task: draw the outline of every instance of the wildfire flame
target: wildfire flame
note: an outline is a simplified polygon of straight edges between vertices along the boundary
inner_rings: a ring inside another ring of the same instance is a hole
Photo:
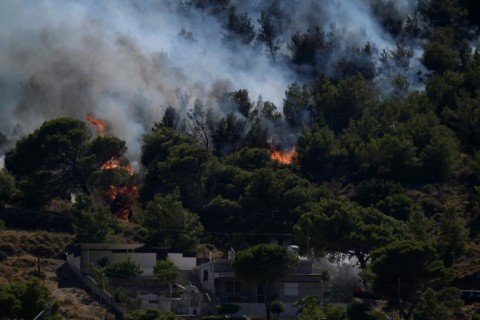
[[[121,186],[110,185],[105,195],[105,200],[110,207],[113,212],[121,219],[128,221],[132,213],[132,206],[133,202],[137,202],[139,200],[139,196],[138,187],[135,183],[131,182],[132,183],[127,183]],[[112,158],[104,163],[100,168],[102,170],[109,170],[118,169],[125,170],[132,177],[134,173],[130,165],[122,166],[117,158]]]
[[[103,170],[122,169],[126,171],[131,177],[134,173],[132,168],[130,165],[122,166],[120,164],[118,160],[119,159],[112,158],[103,164],[100,169]]]
[[[97,127],[99,136],[102,137],[105,135],[105,122],[99,119],[94,117],[89,113],[87,113],[86,116],[86,121],[92,125],[95,125],[93,126]]]
[[[285,165],[290,165],[298,162],[298,156],[297,151],[295,146],[289,151],[282,151],[274,150],[273,145],[270,147],[271,159]]]
[[[132,201],[137,202],[139,199],[138,187],[133,184],[127,184],[120,187],[113,186],[115,185],[110,185],[108,191],[105,193],[107,202],[111,209],[115,211],[116,215],[121,219],[128,221],[132,213]]]

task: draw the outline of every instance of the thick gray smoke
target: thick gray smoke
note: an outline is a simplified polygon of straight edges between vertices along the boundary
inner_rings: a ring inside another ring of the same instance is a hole
[[[193,8],[188,1],[46,0],[2,0],[0,6],[0,131],[6,135],[11,143],[37,128],[46,120],[63,115],[83,119],[88,112],[106,121],[109,133],[126,141],[129,149],[128,154],[132,160],[139,158],[142,135],[149,131],[155,121],[160,121],[166,106],[178,107],[183,103],[192,104],[195,99],[202,99],[206,106],[216,109],[217,98],[225,91],[248,89],[252,100],[260,96],[275,103],[281,109],[285,90],[292,81],[297,80],[285,64],[274,64],[262,48],[238,47],[233,51],[222,41],[224,21]],[[318,24],[325,30],[334,28],[346,37],[341,42],[373,42],[378,48],[393,47],[395,43],[380,27],[368,6],[368,0],[344,1],[251,1],[231,1],[239,12],[248,12],[257,28],[261,10],[276,2],[289,16],[280,36],[283,40],[281,52],[288,54],[288,39],[294,31],[304,32],[309,25]],[[411,1],[399,1],[399,12],[411,10]],[[182,30],[192,33],[193,38],[178,36]]]

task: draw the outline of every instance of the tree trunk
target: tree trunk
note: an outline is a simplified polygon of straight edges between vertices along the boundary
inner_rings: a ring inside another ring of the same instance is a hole
[[[272,285],[270,284],[266,284],[264,287],[265,293],[264,291],[265,306],[266,316],[266,320],[271,320],[271,311],[270,313],[271,307],[271,298],[272,294],[271,293],[272,289]]]
[[[169,286],[170,291],[169,294],[170,292],[169,297],[169,311],[171,311],[172,296],[173,294],[172,284],[170,283],[168,284]]]

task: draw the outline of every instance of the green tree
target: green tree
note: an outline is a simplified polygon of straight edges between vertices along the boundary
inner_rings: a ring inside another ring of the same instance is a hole
[[[281,246],[273,244],[260,244],[238,252],[233,263],[233,268],[235,273],[238,278],[247,281],[255,282],[259,286],[263,286],[265,293],[265,307],[267,320],[270,320],[272,296],[272,291],[274,283],[292,272],[298,263],[298,258],[292,253],[285,248]]]
[[[372,261],[371,268],[375,275],[373,282],[373,288],[374,292],[386,298],[391,306],[397,308],[401,317],[406,320],[410,319],[416,306],[421,293],[426,290],[429,286],[438,285],[442,281],[446,281],[450,274],[441,261],[437,260],[437,254],[433,247],[425,243],[413,240],[403,240],[393,242],[372,252]]]
[[[452,319],[454,312],[459,311],[464,302],[461,298],[461,289],[451,287],[447,287],[437,291],[435,291],[429,288],[423,293],[416,309],[415,308],[414,316],[415,320],[447,320]]]
[[[248,232],[248,230],[260,233],[289,233],[293,224],[298,220],[303,210],[304,205],[317,199],[330,196],[328,191],[314,186],[307,180],[300,177],[287,168],[281,169],[267,168],[256,169],[245,188],[243,196],[239,201],[243,210],[243,216],[238,219],[236,226]]]
[[[295,302],[294,305],[298,309],[297,314],[299,314],[298,319],[301,320],[313,320],[322,319],[326,317],[321,307],[321,302],[319,296],[307,296]]]
[[[375,206],[378,209],[383,213],[394,218],[398,220],[407,221],[412,214],[414,210],[420,210],[419,206],[409,197],[403,194],[397,194],[395,195],[390,195],[379,201]]]
[[[151,246],[161,246],[179,249],[187,251],[194,250],[199,243],[199,239],[203,232],[203,228],[197,215],[189,211],[183,207],[178,190],[173,193],[164,196],[156,195],[153,200],[147,203],[144,218],[143,225],[147,231],[147,244]]]
[[[244,144],[244,140],[247,129],[247,122],[245,119],[239,118],[232,112],[230,112],[217,123],[213,133],[213,144],[216,155],[227,155],[242,148]]]
[[[84,122],[69,118],[57,118],[43,123],[41,127],[17,142],[15,148],[7,153],[5,161],[6,167],[16,178],[24,195],[24,200],[31,206],[43,205],[52,198],[70,196],[70,192],[80,191],[89,194],[96,188],[95,174],[101,171],[104,163],[113,158],[120,158],[126,151],[125,142],[113,137],[100,137],[93,139],[90,131]]]
[[[465,74],[448,70],[441,74],[436,74],[430,77],[426,82],[425,92],[433,105],[435,106],[436,113],[442,116],[448,123],[453,125],[455,120],[455,113],[454,112],[457,108],[457,100],[461,97],[465,97]],[[445,114],[441,114],[445,111]]]
[[[345,318],[346,314],[346,309],[342,306],[327,306],[325,311],[326,313],[326,319],[329,320],[341,320]]]
[[[243,215],[243,211],[241,205],[236,201],[223,198],[221,195],[217,195],[207,204],[202,209],[200,215],[202,223],[205,225],[207,231],[216,232],[214,231],[222,230],[222,232],[234,234],[240,230],[238,226],[239,220]],[[223,239],[222,235],[217,235],[210,240],[217,245],[224,245],[225,242],[230,243],[236,248],[245,246],[232,243],[231,237],[227,236]]]
[[[17,281],[10,284],[4,284],[0,285],[0,308],[2,315],[6,319],[33,319],[43,310],[47,303],[51,304],[50,312],[51,316],[51,319],[58,319],[58,303],[54,303],[50,294],[46,286],[38,279],[35,278],[30,280],[21,282]]]
[[[177,132],[170,127],[162,126],[157,126],[153,128],[151,133],[145,135],[143,140],[141,162],[149,171],[146,178],[147,179],[148,175],[153,173],[157,163],[165,161],[173,147],[185,143],[194,145],[195,143],[192,138]]]
[[[376,67],[375,62],[377,54],[376,55],[377,49],[368,41],[364,46],[354,45],[347,46],[346,50],[350,53],[348,57],[340,57],[336,62],[334,79],[344,79],[352,76],[359,75],[368,80],[372,80],[376,74]]]
[[[334,172],[333,168],[336,161],[340,156],[341,152],[336,138],[334,132],[330,130],[327,126],[320,127],[315,124],[312,128],[304,127],[302,129],[302,136],[299,137],[297,141],[297,148],[300,165],[305,171],[320,180],[330,177]]]
[[[461,211],[458,210],[454,204],[447,206],[441,216],[439,232],[440,231],[436,246],[438,251],[445,262],[447,266],[454,264],[456,259],[464,253],[465,247],[469,237],[469,230],[466,226],[466,220],[460,215]]]
[[[261,13],[261,18],[257,20],[260,25],[260,31],[257,35],[257,40],[264,43],[267,52],[271,57],[273,62],[276,63],[276,52],[280,49],[279,42],[277,38],[277,32],[271,20],[270,14],[263,11]]]
[[[468,23],[467,18],[468,13],[465,6],[469,1],[449,0],[438,0],[436,1],[425,1],[420,3],[419,8],[420,12],[426,16],[430,20],[430,24],[434,27],[452,27],[459,36],[464,32],[466,32]]]
[[[325,199],[313,204],[294,226],[295,240],[305,249],[314,249],[316,254],[342,254],[356,258],[361,268],[365,269],[371,258],[371,252],[381,246],[389,243],[406,235],[406,228],[403,223],[385,215],[373,208],[365,208],[353,202],[346,200]]]
[[[269,154],[268,150],[259,148],[244,148],[240,150],[229,155],[223,159],[223,163],[240,168],[244,170],[252,171],[258,169],[270,166],[271,164],[270,154]]]
[[[90,197],[82,194],[81,194],[76,197],[76,203],[71,212],[73,217],[73,227],[75,234],[75,241],[78,243],[105,243],[111,241],[115,238],[115,234],[121,230],[121,226],[118,218],[110,212],[108,208],[103,206],[95,205]]]
[[[350,120],[360,119],[365,111],[372,108],[376,105],[378,95],[372,86],[370,82],[365,79],[361,74],[357,73],[340,81],[337,85],[337,92],[327,93],[336,95],[333,105],[331,104],[326,104],[325,107],[329,107],[332,109],[325,109],[323,113],[326,122],[333,131],[338,134],[348,127]]]
[[[164,260],[157,260],[157,261],[154,267],[154,273],[157,279],[163,284],[168,284],[170,291],[170,300],[172,297],[172,286],[175,282],[180,276],[180,270],[169,258]]]
[[[289,86],[285,93],[285,97],[283,101],[283,112],[285,119],[290,126],[297,128],[302,126],[308,124],[309,118],[310,99],[310,95],[308,89],[306,85],[302,86],[295,82],[290,85]]]
[[[401,185],[389,180],[379,179],[373,178],[375,179],[362,180],[355,188],[354,196],[351,199],[366,207],[372,205],[376,205],[379,201],[383,200],[387,197],[402,193],[404,189],[403,189]]]
[[[189,124],[191,135],[202,145],[208,148],[211,144],[211,132],[213,117],[211,109],[205,109],[202,100],[196,99],[193,107],[188,113]]]
[[[159,127],[162,126],[169,128],[176,128],[177,125],[179,120],[179,116],[177,111],[176,110],[176,109],[171,106],[170,106],[165,109],[164,115],[160,123],[155,123],[154,128],[151,130],[154,130]]]
[[[455,46],[455,38],[454,31],[447,27],[435,29],[430,37],[429,41],[423,44],[423,51],[422,61],[426,68],[437,73],[442,73],[448,70],[454,70],[459,67],[460,63]]]
[[[472,153],[480,147],[480,97],[472,98],[461,92],[454,92],[456,105],[452,108],[446,108],[443,112],[443,116],[449,127],[453,129],[460,140],[462,145],[462,149],[467,151],[468,153]]]
[[[0,170],[0,201],[9,202],[13,200],[15,194],[18,192],[16,188],[15,182],[15,178],[4,168]]]
[[[317,57],[320,55],[325,55],[329,53],[332,44],[327,40],[325,34],[321,31],[319,27],[311,27],[304,34],[296,33],[291,36],[289,47],[290,51],[292,52],[291,59],[294,64],[299,65],[308,64],[306,65],[316,66],[318,61]],[[321,69],[322,65],[319,66]]]
[[[205,199],[205,184],[215,160],[210,150],[204,147],[200,147],[195,144],[194,140],[185,135],[177,133],[171,129],[162,127],[157,129],[144,137],[144,144],[142,150],[142,162],[147,169],[147,172],[141,192],[142,200],[146,202],[152,199],[154,195],[160,193],[164,194],[174,192],[175,189],[179,189],[183,203],[187,204],[189,209],[196,210],[202,206]]]
[[[236,110],[241,114],[247,119],[251,118],[252,112],[254,107],[249,97],[249,93],[247,89],[240,89],[240,90],[228,92],[223,93],[218,100],[218,104],[221,110],[222,110],[226,113]]]
[[[250,18],[247,13],[236,14],[236,7],[231,7],[229,11],[228,20],[226,26],[227,33],[224,37],[224,41],[235,49],[238,44],[250,45],[255,38],[256,34]]]
[[[264,101],[262,106],[261,109],[261,114],[264,118],[272,120],[277,120],[281,119],[282,115],[281,114],[278,110],[276,105],[272,102],[268,101]]]

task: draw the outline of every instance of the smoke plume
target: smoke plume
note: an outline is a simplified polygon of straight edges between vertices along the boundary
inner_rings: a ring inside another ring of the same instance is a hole
[[[195,99],[201,99],[207,107],[222,112],[217,106],[217,98],[226,91],[248,89],[252,100],[260,96],[275,103],[281,109],[285,90],[290,83],[298,79],[286,63],[273,63],[260,43],[234,48],[225,44],[225,15],[216,15],[196,8],[191,1],[42,0],[38,1],[18,0],[0,1],[0,131],[6,135],[11,143],[40,126],[43,121],[64,115],[84,120],[87,112],[107,122],[107,134],[115,135],[127,142],[129,158],[139,159],[142,135],[149,131],[155,122],[161,120],[166,106],[189,108]],[[348,44],[373,43],[377,48],[394,47],[396,42],[381,26],[372,11],[368,0],[318,2],[290,0],[280,1],[233,1],[229,4],[237,6],[237,11],[248,13],[257,31],[261,10],[277,12],[278,37],[281,41],[280,55],[288,59],[288,42],[293,32],[304,32],[308,27],[319,24],[324,32],[334,33],[337,43],[333,56],[348,56]],[[412,11],[412,1],[398,1],[397,14],[405,15]]]

